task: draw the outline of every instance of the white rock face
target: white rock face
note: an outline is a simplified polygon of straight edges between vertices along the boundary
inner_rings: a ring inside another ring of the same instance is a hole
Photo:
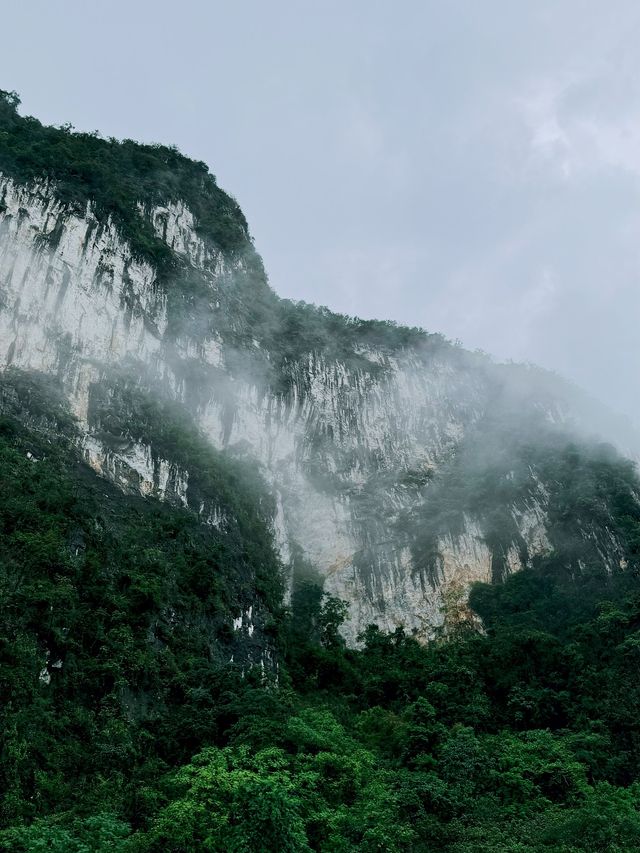
[[[82,449],[85,460],[95,471],[116,484],[124,491],[134,491],[160,499],[187,506],[188,471],[182,469],[171,461],[154,456],[150,447],[139,442],[131,442],[116,451],[103,443],[95,435],[87,434],[82,441]],[[211,508],[208,514],[204,516],[203,521],[214,526],[220,526],[222,519]]]
[[[46,182],[21,186],[0,175],[0,367],[39,371],[59,378],[84,431],[82,450],[89,465],[121,487],[186,505],[189,475],[170,460],[157,458],[154,449],[134,441],[109,448],[89,426],[90,389],[112,367],[142,371],[178,398],[186,396],[179,364],[197,363],[207,369],[202,399],[194,414],[213,445],[249,455],[271,485],[277,506],[273,532],[285,564],[295,542],[326,579],[326,590],[350,602],[350,618],[345,630],[350,642],[372,621],[389,630],[401,625],[425,638],[443,621],[442,606],[447,589],[491,578],[492,558],[477,519],[467,517],[464,532],[438,540],[438,572],[430,578],[413,565],[410,548],[393,533],[396,521],[416,503],[416,491],[402,484],[404,473],[427,478],[458,446],[469,427],[484,411],[486,392],[484,376],[454,359],[407,350],[396,356],[362,346],[361,357],[384,369],[379,377],[316,354],[295,368],[288,397],[267,394],[259,381],[229,373],[224,339],[215,331],[171,338],[166,296],[150,263],[137,259],[112,222],[101,224],[90,207],[80,215],[61,208]],[[198,236],[193,216],[181,201],[139,212],[150,219],[156,232],[184,262],[199,270],[210,286],[213,302],[220,280],[232,278],[235,268]],[[530,556],[549,550],[543,498],[540,502],[514,512],[514,519]],[[199,512],[205,523],[218,527],[226,522],[215,506],[202,506]],[[522,567],[521,552],[514,546],[506,557],[510,572]]]
[[[23,188],[6,179],[0,181],[0,196],[4,209],[0,217],[0,279],[2,291],[2,311],[0,315],[0,364],[63,375],[78,412],[82,415],[94,363],[117,364],[129,358],[152,364],[160,358],[162,335],[167,323],[165,300],[154,286],[155,275],[149,264],[134,260],[128,247],[118,236],[112,224],[101,226],[89,210],[84,217],[68,215],[54,200],[46,184]]]

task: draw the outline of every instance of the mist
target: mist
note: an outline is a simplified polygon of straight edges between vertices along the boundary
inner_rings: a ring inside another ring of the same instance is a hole
[[[627,553],[623,530],[611,535],[609,503],[619,499],[634,512],[637,496],[635,468],[610,447],[613,431],[599,426],[592,403],[556,374],[526,364],[500,363],[438,335],[390,321],[366,320],[276,296],[247,232],[243,213],[207,173],[206,166],[161,147],[139,147],[94,135],[51,129],[18,116],[15,97],[7,95],[4,110],[7,173],[15,169],[25,183],[5,175],[1,186],[0,259],[6,273],[0,329],[0,352],[6,352],[8,381],[27,386],[54,380],[78,419],[78,447],[91,468],[125,489],[189,508],[208,526],[225,525],[225,512],[198,479],[203,458],[249,465],[248,485],[264,481],[269,495],[256,498],[284,567],[297,572],[296,554],[323,574],[325,593],[352,604],[342,635],[353,645],[362,629],[374,622],[390,632],[402,624],[426,640],[442,621],[446,597],[478,581],[500,580],[557,551],[579,567],[620,568]],[[68,166],[76,162],[94,164],[88,178]],[[68,153],[66,162],[51,156],[59,142]],[[42,173],[53,177],[47,186],[32,183]]]
[[[233,5],[187,0],[178,19],[168,2],[128,6],[117,0],[108,9],[67,1],[64,13],[44,1],[3,10],[5,31],[24,35],[5,44],[0,61],[3,87],[20,92],[24,112],[54,123],[148,141],[174,142],[187,154],[208,161],[220,184],[239,198],[276,292],[354,315],[392,319],[438,332],[503,359],[535,362],[560,373],[617,412],[640,421],[638,324],[640,297],[638,282],[640,67],[637,48],[640,8],[631,0],[617,2],[614,15],[599,3],[570,1],[511,5],[497,2],[407,3],[399,10],[383,3],[323,4],[322,9],[288,2]],[[95,32],[116,50],[95,51]]]

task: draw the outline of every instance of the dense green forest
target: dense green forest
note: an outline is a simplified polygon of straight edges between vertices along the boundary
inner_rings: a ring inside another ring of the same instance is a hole
[[[475,588],[470,604],[484,620],[484,633],[451,601],[452,612],[462,614],[450,632],[423,646],[400,630],[389,636],[369,627],[358,650],[346,649],[338,631],[345,605],[325,597],[309,569],[298,570],[290,608],[281,608],[280,567],[271,547],[266,522],[251,509],[260,504],[240,465],[212,457],[207,470],[241,526],[226,532],[205,530],[192,509],[123,494],[96,476],[79,459],[73,440],[73,421],[58,398],[32,379],[10,375],[3,383],[0,431],[0,590],[3,602],[0,631],[2,850],[11,851],[305,851],[640,850],[640,616],[640,514],[628,500],[628,485],[638,486],[630,465],[614,455],[566,449],[563,476],[576,483],[568,513],[599,499],[606,488],[625,540],[625,570],[612,575],[592,565],[588,582],[550,558],[499,584]],[[260,602],[265,614],[255,648],[233,634],[229,622],[249,601]],[[197,438],[177,439],[177,426],[165,428],[165,440],[190,448]],[[260,643],[274,651],[265,669],[257,663]]]

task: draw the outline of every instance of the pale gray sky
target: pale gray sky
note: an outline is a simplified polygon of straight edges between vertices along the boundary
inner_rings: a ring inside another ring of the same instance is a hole
[[[423,0],[376,2],[372,0],[238,0],[234,2],[142,0],[34,0],[3,4],[0,88],[18,90],[25,112],[46,121],[122,137],[177,144],[184,153],[204,160],[243,208],[275,289],[282,295],[323,304],[339,311],[424,326],[503,358],[534,361],[564,374],[616,409],[640,421],[640,4],[635,0]]]

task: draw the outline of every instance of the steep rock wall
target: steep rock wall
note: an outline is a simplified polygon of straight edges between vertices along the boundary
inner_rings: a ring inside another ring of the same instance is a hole
[[[193,215],[181,201],[139,210],[192,276],[195,272],[206,296],[197,303],[199,316],[172,327],[170,291],[181,282],[161,282],[151,262],[137,258],[112,221],[99,221],[89,204],[83,216],[62,207],[47,182],[21,185],[0,177],[0,367],[43,372],[60,381],[84,432],[83,453],[92,467],[124,488],[183,503],[188,502],[189,472],[132,438],[115,446],[103,440],[101,426],[92,413],[92,388],[111,381],[114,373],[185,402],[214,446],[255,460],[270,484],[276,501],[273,532],[286,564],[295,545],[326,579],[326,590],[350,602],[350,615],[345,631],[350,642],[372,621],[389,630],[401,625],[426,637],[443,621],[442,605],[448,589],[492,578],[494,559],[481,518],[467,513],[461,528],[439,533],[430,567],[418,563],[412,545],[416,523],[408,533],[406,523],[424,505],[431,479],[458,451],[470,430],[485,416],[496,389],[482,362],[453,347],[384,349],[362,344],[354,354],[354,364],[315,350],[286,368],[286,391],[275,390],[259,367],[274,361],[258,337],[240,344],[230,333],[229,315],[216,327],[221,302],[233,305],[234,282],[244,274],[244,259],[226,257],[199,236]],[[551,548],[546,530],[546,502],[532,471],[528,503],[510,509],[516,534],[504,560],[510,572]],[[202,517],[216,524],[216,506],[202,507]]]

